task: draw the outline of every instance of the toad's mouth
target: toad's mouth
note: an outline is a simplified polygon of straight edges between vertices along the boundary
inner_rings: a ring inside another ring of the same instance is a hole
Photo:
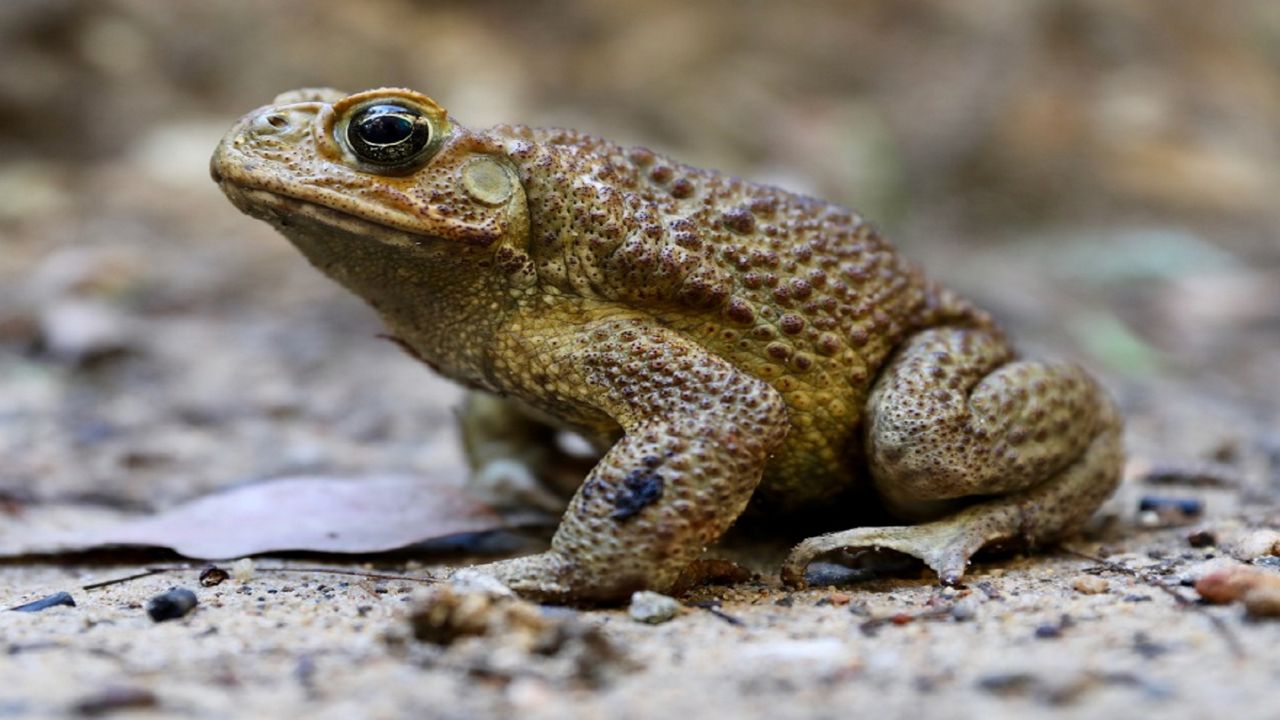
[[[250,216],[266,221],[287,235],[290,229],[312,223],[333,231],[364,239],[372,239],[389,244],[407,246],[417,246],[440,239],[434,236],[393,227],[312,201],[263,189],[247,187],[222,179],[218,184],[233,205]]]

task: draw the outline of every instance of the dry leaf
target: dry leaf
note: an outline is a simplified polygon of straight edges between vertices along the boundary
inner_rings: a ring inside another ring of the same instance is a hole
[[[30,537],[10,553],[64,553],[120,545],[169,548],[189,558],[207,560],[225,559],[279,551],[310,551],[334,553],[370,553],[387,551],[450,535],[494,530],[511,526],[492,509],[441,477],[394,475],[354,479],[326,477],[282,478],[233,488],[196,499],[152,515],[105,524],[46,533]]]

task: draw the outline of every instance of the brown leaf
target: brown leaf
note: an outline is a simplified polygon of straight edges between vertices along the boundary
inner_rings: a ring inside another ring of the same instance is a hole
[[[356,479],[325,477],[297,477],[276,479],[210,494],[152,515],[107,524],[53,532],[29,538],[22,549],[29,553],[64,553],[119,545],[169,548],[186,557],[205,560],[225,559],[279,551],[310,551],[336,553],[371,553],[393,550],[424,541],[464,533],[494,530],[509,526],[498,514],[451,482],[437,476],[388,475]]]

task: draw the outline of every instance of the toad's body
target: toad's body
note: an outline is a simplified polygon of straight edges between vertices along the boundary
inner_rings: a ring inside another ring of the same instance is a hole
[[[518,462],[532,474],[545,474],[548,455],[535,447],[548,423],[578,430],[607,450],[574,495],[549,552],[481,567],[527,595],[553,600],[609,600],[641,587],[666,589],[751,504],[756,516],[832,509],[868,478],[889,510],[925,524],[835,532],[801,543],[783,570],[787,581],[802,582],[804,565],[823,553],[884,547],[919,556],[947,580],[958,579],[970,555],[989,541],[1017,538],[1040,542],[1076,528],[1110,494],[1120,476],[1119,421],[1107,396],[1075,366],[1017,360],[985,314],[929,282],[854,214],[834,205],[672,162],[644,149],[629,149],[573,132],[504,125],[477,132],[455,124],[432,100],[406,90],[378,90],[351,96],[327,90],[291,92],[240,120],[213,156],[213,175],[239,208],[276,226],[326,273],[370,302],[409,351],[447,376],[505,399],[473,400],[463,423],[477,472]]]

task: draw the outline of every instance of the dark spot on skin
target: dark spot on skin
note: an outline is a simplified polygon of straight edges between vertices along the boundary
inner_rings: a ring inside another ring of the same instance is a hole
[[[613,520],[623,521],[636,515],[643,509],[662,497],[664,486],[663,478],[653,468],[654,464],[646,462],[646,467],[631,471],[624,479],[613,498],[615,509],[611,516]]]

